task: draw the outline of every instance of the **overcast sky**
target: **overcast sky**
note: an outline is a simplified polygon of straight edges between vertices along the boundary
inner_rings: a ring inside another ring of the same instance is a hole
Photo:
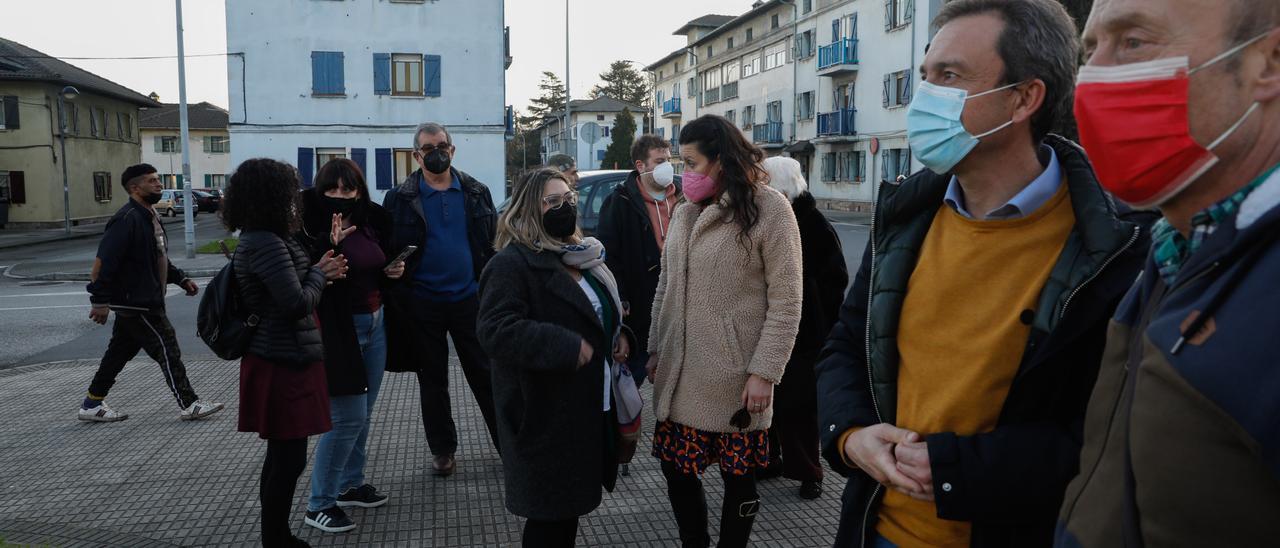
[[[0,29],[0,36],[57,57],[124,57],[177,55],[173,0],[2,0],[5,24]],[[670,34],[690,19],[709,13],[735,15],[748,11],[753,0],[648,0],[641,3],[619,0],[570,0],[571,94],[583,98],[612,60],[629,59],[647,65],[684,45],[684,38]],[[514,63],[507,72],[507,102],[523,108],[536,93],[542,70],[551,70],[563,77],[565,66],[565,0],[506,0],[506,24],[511,27]],[[205,101],[227,107],[226,57],[189,57],[226,51],[224,1],[220,0],[184,0],[184,11],[188,102]],[[74,64],[142,93],[158,92],[163,102],[178,102],[177,59],[154,60],[67,60]]]

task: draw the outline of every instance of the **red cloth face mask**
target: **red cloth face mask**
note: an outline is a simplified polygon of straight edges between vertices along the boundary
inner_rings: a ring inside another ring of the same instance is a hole
[[[1102,185],[1120,199],[1138,208],[1156,207],[1183,190],[1217,163],[1219,158],[1211,151],[1233,133],[1259,106],[1256,102],[1229,128],[1206,148],[1191,137],[1188,119],[1188,98],[1189,76],[1235,54],[1267,34],[1262,34],[1229,50],[1194,69],[1189,68],[1189,57],[1179,57],[1115,66],[1085,66],[1079,71],[1074,106],[1081,142],[1094,166]]]

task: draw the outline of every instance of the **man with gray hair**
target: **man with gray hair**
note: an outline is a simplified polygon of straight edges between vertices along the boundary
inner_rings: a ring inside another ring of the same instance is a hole
[[[1125,220],[1101,187],[1081,147],[1049,132],[1070,112],[1079,45],[1073,21],[1056,0],[954,0],[943,5],[933,25],[938,29],[921,65],[922,81],[906,113],[908,141],[914,157],[926,167],[899,185],[882,184],[866,254],[818,365],[818,403],[824,455],[835,471],[848,476],[836,546],[921,546],[1028,547],[1050,545],[1062,495],[1079,465],[1080,429],[1106,337],[1104,324],[1136,276],[1145,253],[1143,225]]]
[[[1280,343],[1280,289],[1280,101],[1280,0],[1099,0],[1083,32],[1087,64],[1079,72],[1075,105],[1081,140],[1093,160],[1102,184],[1123,200],[1144,207],[1158,207],[1164,218],[1152,229],[1153,246],[1144,271],[1110,322],[1108,344],[1084,424],[1081,470],[1065,494],[1056,542],[1060,547],[1217,546],[1275,546],[1280,524]]]
[[[467,381],[477,401],[494,445],[494,408],[488,359],[477,340],[476,329],[478,278],[493,253],[496,215],[489,188],[452,165],[456,150],[447,129],[436,123],[423,123],[415,130],[413,156],[420,168],[387,194],[383,204],[393,220],[390,245],[397,250],[417,247],[405,260],[405,274],[386,289],[388,337],[387,370],[417,372],[425,434],[433,456],[432,468],[437,475],[451,475],[455,469],[458,434],[452,414],[449,390],[449,346],[447,337],[451,337]]]

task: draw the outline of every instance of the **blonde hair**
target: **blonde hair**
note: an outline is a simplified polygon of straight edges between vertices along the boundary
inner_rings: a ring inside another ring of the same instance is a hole
[[[576,229],[574,234],[566,241],[561,241],[547,234],[542,223],[542,206],[545,184],[552,179],[558,179],[570,185],[564,174],[554,168],[540,167],[521,174],[513,186],[512,193],[506,210],[497,219],[494,248],[499,251],[514,243],[522,244],[531,249],[537,250],[556,247],[581,240],[580,229]]]
[[[807,183],[804,178],[800,163],[793,158],[778,156],[766,158],[762,163],[763,167],[769,177],[769,186],[785,195],[789,200],[793,201],[807,191]]]

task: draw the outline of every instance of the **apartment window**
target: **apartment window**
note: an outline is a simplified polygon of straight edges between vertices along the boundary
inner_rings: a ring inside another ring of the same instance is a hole
[[[746,28],[746,43],[749,43],[748,44],[753,41],[753,30],[752,28],[748,28],[747,30]]]
[[[703,89],[708,90],[718,90],[721,84],[721,70],[717,68],[707,71],[704,75],[704,85]]]
[[[803,59],[811,57],[816,53],[815,36],[815,31],[811,29],[801,33],[796,36],[795,57],[799,59]]]
[[[771,29],[778,29],[780,25],[779,18],[779,14],[773,14],[771,17]]]
[[[213,189],[221,189],[226,187],[227,175],[223,174],[210,174],[206,176],[208,183],[208,188]]]
[[[736,124],[736,114],[735,110],[728,110],[724,113],[724,117],[732,124]]]
[[[806,13],[806,14],[811,12],[813,8],[813,0],[802,0],[802,13]]]
[[[899,175],[909,175],[910,169],[910,150],[905,149],[886,149],[881,152],[882,156],[881,176],[884,181],[894,182]]]
[[[658,74],[658,80],[662,80],[665,78],[664,73],[661,69]]]
[[[0,171],[0,200],[6,201],[12,204],[26,204],[25,191],[25,182],[24,171]]]
[[[203,139],[203,148],[205,153],[228,153],[230,148],[229,141],[229,137],[225,136],[205,136]]]
[[[814,92],[811,91],[802,93],[797,96],[797,114],[799,119],[804,120],[812,119],[814,116]]]
[[[892,30],[904,27],[912,22],[914,11],[914,0],[885,0],[885,30]]]
[[[392,65],[392,95],[399,96],[423,96],[423,56],[415,54],[394,54],[391,61]]]
[[[911,100],[911,75],[909,70],[906,70],[884,75],[882,95],[882,103],[885,108],[893,108],[908,105]]]
[[[112,198],[112,189],[110,173],[106,172],[93,172],[95,200],[101,203],[110,202]]]
[[[601,136],[605,138],[609,138],[610,136],[611,128],[606,126],[602,126],[601,129]]]
[[[761,57],[759,53],[755,53],[742,59],[742,78],[746,78],[754,75],[760,72],[761,62]]]
[[[782,101],[775,101],[766,104],[766,122],[782,122]]]
[[[315,150],[316,158],[316,164],[317,168],[324,166],[328,162],[335,159],[346,158],[347,156],[345,148],[318,148]]]
[[[734,41],[733,37],[729,37],[727,40],[727,49],[731,50],[734,46]],[[748,43],[750,40],[749,35],[750,37],[749,30],[748,33]]]
[[[104,109],[90,107],[91,131],[91,135],[94,137],[106,137],[107,133],[105,125],[105,111]]]
[[[599,121],[605,121],[605,115],[600,114],[596,116],[596,120]]]
[[[124,113],[117,113],[117,121],[116,128],[117,138],[122,140],[125,138],[124,131]]]
[[[677,98],[681,97],[681,83],[677,81],[673,85],[672,98]]]
[[[861,182],[865,181],[866,152],[862,151],[856,151],[852,153],[852,162],[851,177],[854,182]]]
[[[312,51],[311,55],[312,69],[312,94],[320,96],[340,96],[345,94],[344,71],[344,54],[340,52]]]
[[[821,180],[825,182],[832,182],[836,181],[836,153],[824,153],[821,158]]]
[[[412,154],[414,152],[410,149],[396,149],[394,152],[394,172],[396,181],[404,181],[418,168]]]
[[[681,70],[681,66],[679,61],[676,61],[674,67],[674,71],[677,75]]]
[[[766,71],[783,66],[786,62],[786,43],[783,41],[768,47],[764,53],[764,70]]]
[[[16,96],[6,96],[0,99],[0,103],[2,103],[2,108],[0,108],[0,130],[7,129],[18,129],[18,101]]]
[[[713,46],[709,45],[707,47],[707,58],[711,58],[714,54]]]
[[[736,82],[740,79],[740,61],[735,60],[727,63],[723,67],[723,82],[726,84]]]
[[[744,107],[742,111],[742,126],[744,129],[748,129],[754,126],[755,110],[754,105]]]
[[[122,118],[121,125],[124,129],[124,137],[129,139],[133,139],[133,125],[132,116],[129,114],[122,114]]]
[[[180,174],[165,174],[161,176],[163,188],[168,189],[175,189],[180,186],[182,177]]]
[[[69,134],[79,134],[78,119],[78,110],[74,104],[68,103],[64,105],[64,113],[66,129]]]
[[[696,78],[694,77],[690,77],[687,82],[687,91],[688,97],[696,97],[697,93]]]
[[[174,153],[181,152],[181,143],[179,137],[175,136],[161,136],[159,137],[155,137],[155,152],[166,153]]]

